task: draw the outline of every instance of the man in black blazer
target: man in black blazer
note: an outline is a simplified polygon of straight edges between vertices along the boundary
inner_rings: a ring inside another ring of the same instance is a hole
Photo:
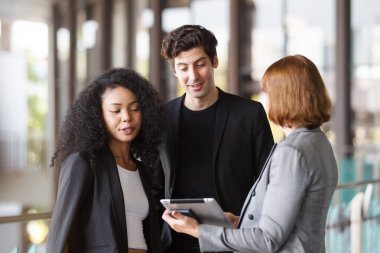
[[[212,32],[198,25],[184,25],[167,34],[162,43],[161,55],[171,63],[175,75],[185,91],[184,95],[169,102],[166,106],[166,111],[169,123],[161,151],[160,158],[165,180],[165,198],[215,198],[225,212],[232,212],[237,216],[240,212],[246,196],[254,182],[258,177],[273,144],[273,138],[265,112],[261,104],[252,100],[226,93],[217,87],[214,82],[214,70],[218,65],[218,58],[216,52],[217,41]],[[184,234],[177,233],[164,226],[163,237],[164,243],[168,246],[165,252],[200,252],[198,240]]]

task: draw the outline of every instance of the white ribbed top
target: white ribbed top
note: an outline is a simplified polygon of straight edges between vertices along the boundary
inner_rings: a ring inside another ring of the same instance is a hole
[[[141,182],[140,176],[138,170],[132,171],[125,169],[117,165],[121,184],[123,192],[128,236],[128,247],[135,249],[141,249],[148,250],[147,245],[144,237],[143,230],[143,226],[142,222],[147,216],[149,212],[149,206],[147,198]]]

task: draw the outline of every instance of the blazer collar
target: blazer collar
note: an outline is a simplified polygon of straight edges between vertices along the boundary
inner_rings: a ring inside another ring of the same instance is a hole
[[[172,109],[173,111],[171,112],[172,116],[170,118],[169,125],[171,133],[170,138],[172,150],[171,149],[172,155],[172,162],[173,168],[177,168],[178,160],[178,145],[180,121],[181,113],[181,109],[183,102],[185,98],[185,93],[184,95],[178,98],[174,101],[174,105]]]
[[[286,137],[288,138],[299,133],[306,132],[321,132],[321,129],[318,127],[311,129],[305,128],[307,127],[300,127],[295,129]]]
[[[218,102],[217,100],[218,105],[216,117],[214,136],[213,158],[213,168],[215,168],[215,163],[217,156],[220,144],[225,130],[226,124],[230,110],[230,102],[228,98],[226,93],[224,92],[219,88],[218,89],[219,93]]]
[[[217,104],[218,102],[218,106],[215,125],[213,155],[213,169],[215,164],[215,163],[222,138],[230,110],[230,101],[227,94],[217,87],[219,94]],[[179,131],[181,108],[183,104],[186,94],[185,94],[175,100],[173,107],[173,112],[172,110],[173,115],[170,120],[170,128],[172,132],[171,139],[173,150],[172,149],[173,155],[173,159],[172,163],[174,168],[177,168],[178,161],[177,158]]]

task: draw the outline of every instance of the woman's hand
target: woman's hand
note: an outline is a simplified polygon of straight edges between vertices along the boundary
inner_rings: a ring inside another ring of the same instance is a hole
[[[231,223],[233,227],[233,228],[237,228],[238,223],[240,218],[240,216],[235,216],[233,213],[229,212],[224,212],[225,215]]]
[[[170,211],[166,210],[162,215],[162,219],[168,223],[171,228],[177,232],[184,233],[185,233],[194,237],[198,238],[199,236],[199,225],[197,221],[193,218],[184,215],[177,211]]]

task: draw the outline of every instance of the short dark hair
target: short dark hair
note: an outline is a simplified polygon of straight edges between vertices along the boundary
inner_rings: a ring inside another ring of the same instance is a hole
[[[107,90],[119,87],[123,87],[133,92],[137,97],[142,113],[142,125],[139,133],[131,144],[131,152],[135,158],[139,158],[145,165],[150,166],[157,161],[159,152],[158,149],[163,131],[164,125],[163,109],[160,97],[149,81],[136,72],[132,70],[120,68],[113,68],[100,75],[81,91],[78,97],[69,109],[67,113],[59,134],[55,153],[52,159],[52,164],[59,168],[63,160],[72,153],[77,152],[89,158],[90,166],[95,160],[96,152],[104,148],[107,144],[109,138],[103,118],[102,109],[102,96]]]
[[[262,82],[263,89],[268,94],[269,102],[269,118],[275,123],[281,126],[288,126],[297,127],[302,126],[310,129],[321,126],[325,122],[330,121],[332,104],[319,71],[313,62],[304,56],[299,55],[285,57],[272,64],[266,71],[263,77]]]
[[[218,43],[216,38],[212,32],[203,27],[199,25],[184,25],[179,27],[165,35],[165,36],[162,42],[161,55],[172,64],[175,57],[180,53],[191,49],[195,47],[202,47],[212,63],[217,54],[216,51],[216,47]]]

